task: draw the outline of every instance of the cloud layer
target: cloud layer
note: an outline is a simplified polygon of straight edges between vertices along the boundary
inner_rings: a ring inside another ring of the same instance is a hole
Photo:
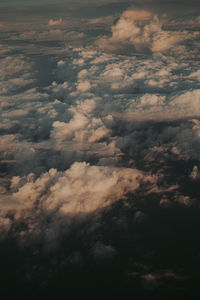
[[[188,10],[186,15],[182,13],[184,4],[178,13],[178,7],[152,1],[152,6],[139,5],[136,0],[134,8],[127,3],[111,3],[94,5],[48,6],[42,13],[36,5],[33,9],[23,7],[26,13],[16,12],[16,21],[9,19],[13,11],[4,9],[8,17],[1,26],[0,55],[1,66],[0,75],[0,215],[1,249],[0,262],[3,267],[2,282],[14,282],[18,273],[16,286],[23,289],[36,286],[38,291],[60,290],[64,287],[108,287],[120,285],[140,291],[175,291],[193,284],[187,279],[198,274],[199,250],[198,234],[199,222],[199,165],[200,107],[199,16],[197,11]]]

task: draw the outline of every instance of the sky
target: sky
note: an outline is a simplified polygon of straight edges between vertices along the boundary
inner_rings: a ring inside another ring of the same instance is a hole
[[[44,295],[58,294],[69,288],[92,288],[130,291],[134,295],[145,295],[152,299],[157,295],[190,296],[198,290],[200,252],[199,224],[200,220],[199,204],[200,160],[200,62],[199,58],[200,36],[200,9],[198,1],[145,0],[141,1],[62,1],[9,1],[0,1],[0,222],[0,280],[5,290],[17,295],[27,294]]]
[[[37,0],[1,0],[1,2],[0,4],[13,5],[13,4],[18,5],[22,5],[20,4],[27,5],[48,5],[53,3],[57,4],[68,3],[84,3],[82,4],[89,3],[97,3],[97,1],[95,0],[39,0],[41,1]],[[98,3],[101,2],[107,2],[104,0],[99,0]],[[108,2],[114,2],[112,0]],[[120,0],[118,0],[119,3]],[[115,2],[117,2],[116,0]]]

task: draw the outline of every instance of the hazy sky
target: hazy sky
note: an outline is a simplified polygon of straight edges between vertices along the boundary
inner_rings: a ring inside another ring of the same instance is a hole
[[[0,4],[4,3],[5,4],[32,4],[30,5],[39,4],[43,4],[60,3],[77,3],[75,2],[84,3],[89,3],[91,2],[96,3],[98,2],[95,0],[1,0],[0,3]],[[99,2],[110,2],[113,0],[108,1],[102,0],[97,1]],[[117,2],[116,0],[115,2]]]

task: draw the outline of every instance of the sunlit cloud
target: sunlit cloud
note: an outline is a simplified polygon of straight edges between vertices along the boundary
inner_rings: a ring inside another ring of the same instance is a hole
[[[133,10],[128,10],[122,13],[122,17],[125,18],[132,19],[134,21],[146,21],[148,20],[152,17],[152,13],[150,11],[146,10],[139,10],[131,9]]]
[[[49,26],[56,26],[64,24],[63,23],[63,21],[61,17],[60,19],[54,20],[55,19],[50,19],[48,23]]]
[[[30,290],[34,285],[36,291],[49,291],[66,287],[130,287],[140,292],[176,291],[192,285],[189,280],[191,273],[196,281],[198,270],[199,248],[198,244],[199,212],[199,193],[200,107],[199,22],[198,5],[184,0],[181,6],[176,2],[152,0],[132,3],[113,1],[106,3],[85,2],[46,4],[41,8],[38,4],[15,6],[1,5],[0,74],[0,228],[2,283],[17,281],[17,288]]]

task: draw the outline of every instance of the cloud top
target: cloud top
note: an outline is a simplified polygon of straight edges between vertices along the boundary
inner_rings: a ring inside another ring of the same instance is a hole
[[[51,19],[49,20],[48,25],[51,26],[56,26],[64,24],[63,23],[63,22],[62,18],[58,19],[55,19],[57,20]]]

